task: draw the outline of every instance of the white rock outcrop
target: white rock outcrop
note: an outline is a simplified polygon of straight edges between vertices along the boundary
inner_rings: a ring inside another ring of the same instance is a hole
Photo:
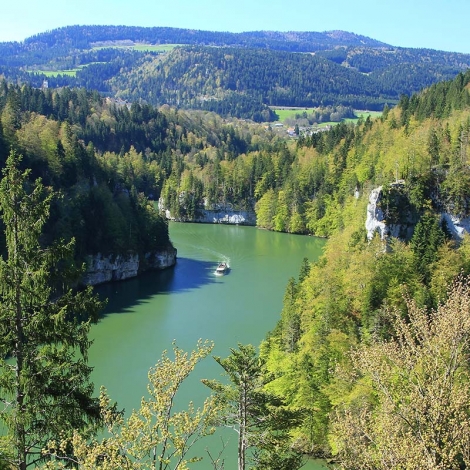
[[[378,232],[381,239],[385,239],[387,232],[387,228],[385,223],[385,219],[383,211],[378,207],[378,203],[382,189],[382,185],[380,187],[373,189],[369,197],[369,202],[367,208],[367,216],[365,225],[367,233],[367,237],[370,241],[373,238],[375,233]]]
[[[111,255],[105,256],[100,253],[93,255],[89,255],[86,259],[86,269],[85,273],[82,277],[81,283],[85,285],[95,285],[102,284],[107,282],[124,280],[135,277],[141,272],[156,269],[163,269],[173,266],[176,262],[176,249],[169,249],[156,252],[148,253],[141,260],[138,254],[132,253],[125,255]]]
[[[462,240],[465,235],[470,233],[470,217],[464,218],[460,218],[451,214],[447,213],[442,213],[441,217],[446,223],[448,229],[452,235],[456,240]]]
[[[183,221],[188,222],[207,223],[216,224],[224,224],[243,225],[256,226],[256,214],[252,211],[222,210],[199,210],[200,215],[194,219]],[[166,219],[180,221],[173,217],[169,210],[165,210]]]

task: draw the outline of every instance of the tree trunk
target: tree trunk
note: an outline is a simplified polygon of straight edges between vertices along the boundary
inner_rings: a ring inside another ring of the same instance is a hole
[[[16,372],[15,376],[16,398],[16,402],[17,414],[15,418],[15,429],[17,444],[17,448],[18,466],[19,470],[26,470],[26,436],[24,422],[24,392],[22,380],[24,356],[24,338],[23,321],[22,317],[23,311],[21,304],[21,281],[19,277],[19,271],[14,273],[15,307],[15,318],[16,338],[17,338],[15,355],[16,357]],[[14,256],[13,263],[17,266],[19,262],[18,259],[19,255],[18,224],[17,216],[14,217]]]
[[[246,440],[247,410],[247,401],[246,384],[243,383],[241,392],[240,396],[239,409],[239,429],[238,452],[238,470],[245,470],[246,464],[246,450],[247,444]]]

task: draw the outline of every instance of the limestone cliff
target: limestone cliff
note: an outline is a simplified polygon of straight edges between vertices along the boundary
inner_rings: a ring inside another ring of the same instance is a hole
[[[247,211],[228,209],[217,209],[211,210],[205,209],[199,211],[199,214],[193,219],[180,219],[173,217],[169,210],[165,210],[165,215],[167,219],[176,221],[189,222],[220,224],[247,225],[252,226],[256,226],[256,215],[254,211]]]
[[[386,203],[384,200],[384,190],[382,186],[376,188],[371,191],[367,208],[367,215],[365,225],[369,241],[373,238],[377,232],[382,240],[388,237],[400,238],[408,241],[412,236],[415,226],[419,219],[419,215],[410,208],[410,203],[404,195],[402,184],[394,183],[388,189],[388,197]],[[442,212],[440,216],[453,238],[458,241],[462,239],[465,235],[470,233],[470,217],[459,217],[447,212]],[[441,201],[434,201],[435,205],[439,207]]]
[[[384,239],[386,234],[386,229],[385,218],[383,212],[379,206],[378,207],[378,203],[382,189],[382,185],[380,187],[373,189],[369,197],[369,202],[367,208],[367,214],[366,221],[365,225],[367,233],[367,237],[370,241],[376,232],[378,233],[381,239]]]
[[[443,221],[445,221],[448,229],[452,235],[454,239],[459,240],[463,239],[465,235],[470,233],[470,217],[463,218],[447,213],[443,213],[441,216]]]
[[[371,191],[367,208],[367,216],[365,225],[368,239],[372,239],[377,231],[381,239],[385,239],[388,237],[399,238],[405,240],[409,240],[412,236],[415,227],[420,217],[409,200],[405,189],[405,185],[404,181],[400,180],[389,185],[385,188],[382,186],[376,188]]]
[[[175,248],[169,248],[164,250],[148,253],[143,256],[134,253],[130,253],[125,255],[109,255],[105,256],[100,253],[93,255],[89,255],[86,259],[86,271],[82,278],[83,285],[96,285],[112,281],[118,281],[136,277],[139,273],[150,270],[164,269],[175,265],[177,252]]]

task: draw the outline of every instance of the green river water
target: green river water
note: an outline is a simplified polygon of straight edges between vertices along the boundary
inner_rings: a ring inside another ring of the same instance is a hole
[[[90,351],[89,362],[94,367],[93,380],[96,386],[105,385],[112,399],[128,412],[139,407],[140,400],[146,391],[148,369],[156,363],[164,349],[171,350],[173,339],[184,350],[193,350],[199,338],[213,340],[215,344],[213,355],[227,357],[230,347],[236,347],[238,343],[258,345],[279,318],[285,288],[290,277],[297,277],[303,257],[316,261],[325,242],[317,238],[269,232],[251,227],[218,225],[170,223],[170,237],[178,252],[177,266],[164,271],[149,273],[136,279],[100,286],[98,292],[109,299],[104,318],[92,330],[93,345]],[[192,399],[198,405],[208,394],[208,389],[200,383],[200,378],[220,378],[222,369],[211,357],[199,363],[194,373],[181,390],[180,402],[183,407]],[[223,438],[230,441],[225,453],[225,470],[236,470],[236,434],[227,430]],[[214,271],[218,261],[229,261],[232,270],[225,276],[215,276]],[[220,446],[218,438],[216,444],[204,442],[198,454],[205,457],[204,447],[209,446],[216,453]],[[308,463],[304,468],[310,470],[322,469],[321,461]],[[206,458],[194,468],[209,470],[210,466]]]

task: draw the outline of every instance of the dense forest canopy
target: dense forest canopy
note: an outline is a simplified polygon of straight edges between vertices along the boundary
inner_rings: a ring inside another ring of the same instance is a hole
[[[315,233],[330,236],[323,257],[316,263],[303,262],[298,279],[291,279],[287,287],[280,321],[262,345],[262,355],[277,378],[269,390],[288,397],[293,407],[305,406],[311,410],[303,429],[295,435],[306,451],[321,455],[335,454],[344,468],[443,468],[468,468],[468,445],[462,435],[454,434],[453,416],[461,416],[463,428],[467,425],[468,403],[465,398],[468,372],[468,279],[458,277],[470,274],[468,251],[469,239],[452,237],[444,213],[462,219],[469,216],[469,185],[468,134],[470,127],[469,73],[439,84],[409,98],[404,96],[394,110],[386,110],[382,118],[332,132],[299,140],[296,154],[300,162],[323,167],[322,187],[305,206],[305,215],[315,215],[308,225]],[[371,189],[382,187],[382,196],[379,202],[387,226],[412,226],[412,232],[402,231],[403,238],[367,238],[364,225]],[[266,197],[278,204],[285,202],[287,190],[279,190]],[[275,226],[280,216],[288,217],[286,210],[271,213],[266,220]]]
[[[10,149],[23,156],[22,167],[31,169],[31,178],[41,178],[44,184],[54,189],[61,196],[54,200],[43,241],[47,243],[56,238],[75,239],[76,255],[81,258],[87,254],[106,253],[125,253],[129,250],[142,253],[170,246],[167,223],[158,215],[145,193],[151,195],[157,185],[159,168],[155,163],[144,161],[142,154],[138,154],[131,143],[125,147],[119,143],[121,161],[113,160],[117,156],[110,153],[107,159],[97,152],[101,143],[98,132],[93,133],[97,149],[88,134],[92,133],[87,124],[95,111],[93,106],[100,106],[103,101],[97,94],[88,93],[83,89],[48,93],[28,87],[9,86],[3,81],[0,86],[0,158],[3,167]],[[165,118],[157,113],[151,117],[158,122],[153,127],[165,126]],[[132,177],[125,177],[126,173],[131,173]]]

